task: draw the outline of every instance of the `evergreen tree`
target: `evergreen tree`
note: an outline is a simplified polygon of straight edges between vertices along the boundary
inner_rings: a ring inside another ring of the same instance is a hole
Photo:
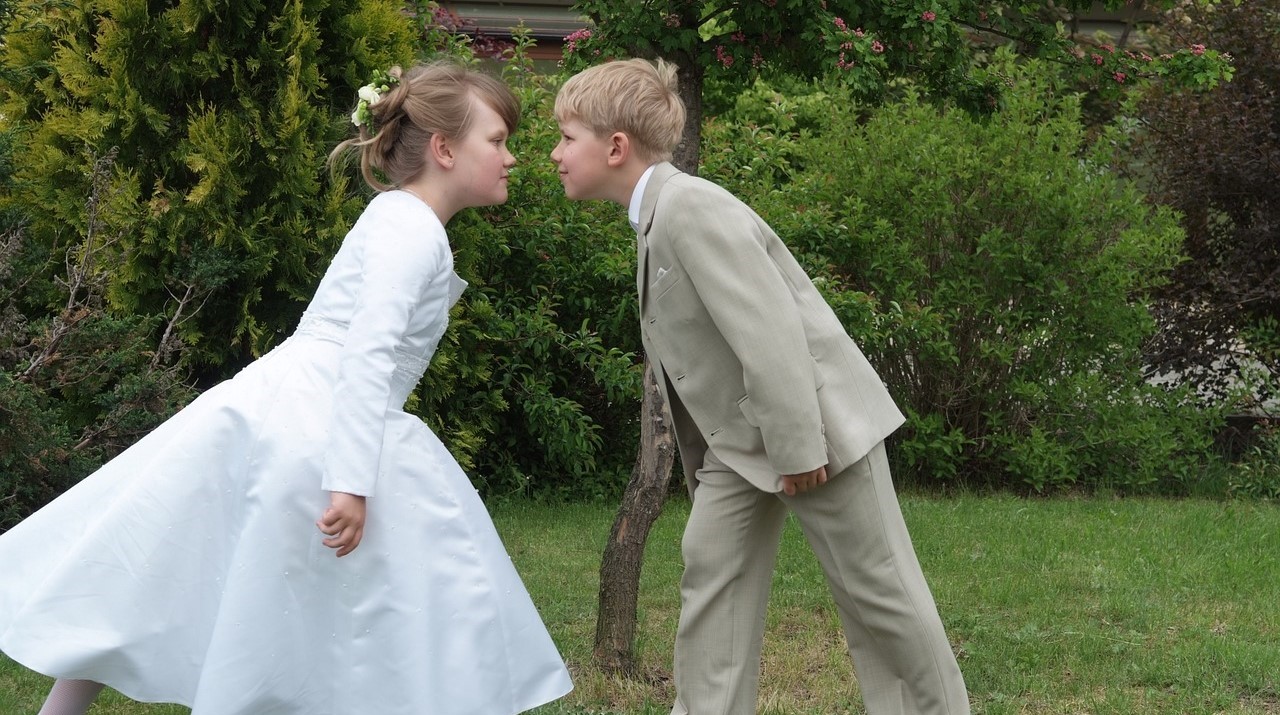
[[[176,327],[192,364],[209,372],[218,365],[235,366],[270,346],[292,324],[359,205],[346,178],[330,182],[324,164],[329,149],[349,132],[347,118],[357,90],[375,69],[413,60],[414,29],[396,0],[290,0],[283,2],[212,0],[18,0],[0,50],[0,119],[15,136],[12,184],[1,198],[7,211],[27,215],[26,241],[51,251],[85,234],[93,157],[114,150],[117,199],[99,215],[103,231],[121,239],[98,257],[114,264],[107,294],[110,309],[129,314],[172,314],[180,299],[200,309]],[[47,310],[51,304],[28,306],[33,311]]]

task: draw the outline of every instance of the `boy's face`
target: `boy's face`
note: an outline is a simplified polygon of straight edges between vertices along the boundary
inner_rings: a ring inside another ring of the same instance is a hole
[[[576,119],[560,123],[561,140],[551,153],[551,158],[557,165],[566,196],[572,200],[599,199],[617,200],[611,194],[609,187],[611,177],[608,164],[611,146],[607,139],[599,137]]]

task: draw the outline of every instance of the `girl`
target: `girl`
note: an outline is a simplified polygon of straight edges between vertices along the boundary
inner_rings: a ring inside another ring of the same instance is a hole
[[[354,118],[360,135],[337,146],[329,161],[358,150],[363,177],[378,193],[346,237],[292,337],[234,377],[207,392],[142,440],[0,538],[0,650],[33,670],[57,677],[42,715],[83,714],[104,683],[138,701],[185,703],[198,715],[515,714],[559,697],[572,689],[568,674],[470,482],[429,428],[401,408],[423,373],[446,327],[447,313],[467,285],[455,275],[444,225],[459,209],[503,203],[514,158],[505,145],[519,118],[519,105],[505,84],[449,63],[393,69],[362,89]]]

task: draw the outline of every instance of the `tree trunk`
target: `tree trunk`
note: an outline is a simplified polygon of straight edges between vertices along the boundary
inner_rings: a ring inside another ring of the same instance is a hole
[[[668,491],[675,450],[670,414],[658,390],[655,377],[646,358],[643,397],[641,411],[641,436],[635,467],[623,496],[601,563],[597,623],[593,660],[597,667],[607,674],[632,675],[636,669],[634,647],[639,586],[645,544],[651,527],[660,514]],[[679,69],[679,92],[686,108],[686,124],[682,142],[675,152],[673,163],[687,173],[696,174],[700,147],[703,71],[688,58],[676,58]]]
[[[616,516],[601,564],[598,614],[593,659],[598,668],[610,674],[632,675],[637,671],[634,650],[639,582],[645,546],[652,525],[660,515],[667,491],[675,453],[669,414],[663,401],[652,371],[646,362],[642,411],[641,443],[633,473]]]

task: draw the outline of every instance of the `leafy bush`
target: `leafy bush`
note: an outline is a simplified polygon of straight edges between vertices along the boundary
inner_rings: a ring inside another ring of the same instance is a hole
[[[518,162],[510,183],[511,198],[506,205],[461,213],[449,226],[458,273],[470,283],[419,395],[423,400],[420,409],[487,495],[529,494],[578,498],[613,496],[625,485],[637,444],[641,371],[634,289],[635,238],[622,211],[608,203],[568,201],[549,155],[560,135],[549,107],[557,78],[535,75],[519,46],[504,73],[525,104],[525,118],[512,143]]]
[[[1003,110],[985,119],[928,104],[916,96],[873,110],[834,113],[822,130],[790,137],[743,133],[707,154],[788,241],[813,269],[829,299],[910,417],[898,436],[900,469],[924,481],[948,480],[1043,490],[1074,485],[1140,490],[1174,487],[1206,455],[1216,414],[1196,408],[1185,390],[1166,391],[1143,382],[1141,347],[1155,330],[1146,302],[1178,260],[1181,234],[1172,211],[1147,205],[1136,189],[1107,170],[1106,155],[1086,145],[1076,97],[1064,94],[1044,68],[1016,66],[1006,57],[1000,69],[1011,81]],[[777,188],[750,180],[761,155],[766,166],[788,161],[793,179]],[[833,93],[832,104],[853,106],[851,100]]]
[[[1231,472],[1228,482],[1228,493],[1236,497],[1267,500],[1280,500],[1280,426],[1273,422],[1264,422],[1257,427],[1250,444],[1243,457]]]
[[[115,266],[113,249],[121,236],[104,232],[99,210],[113,202],[121,186],[113,181],[114,153],[92,159],[91,191],[84,209],[89,220],[84,234],[52,253],[25,240],[25,225],[11,221],[0,238],[0,532],[63,492],[107,459],[116,455],[194,396],[185,371],[178,367],[184,346],[174,338],[173,328],[195,310],[188,295],[174,301],[171,317],[115,315],[105,309],[104,294]],[[28,319],[20,307],[33,296],[61,295],[60,309]],[[63,264],[62,273],[49,280],[42,268],[54,261]]]

